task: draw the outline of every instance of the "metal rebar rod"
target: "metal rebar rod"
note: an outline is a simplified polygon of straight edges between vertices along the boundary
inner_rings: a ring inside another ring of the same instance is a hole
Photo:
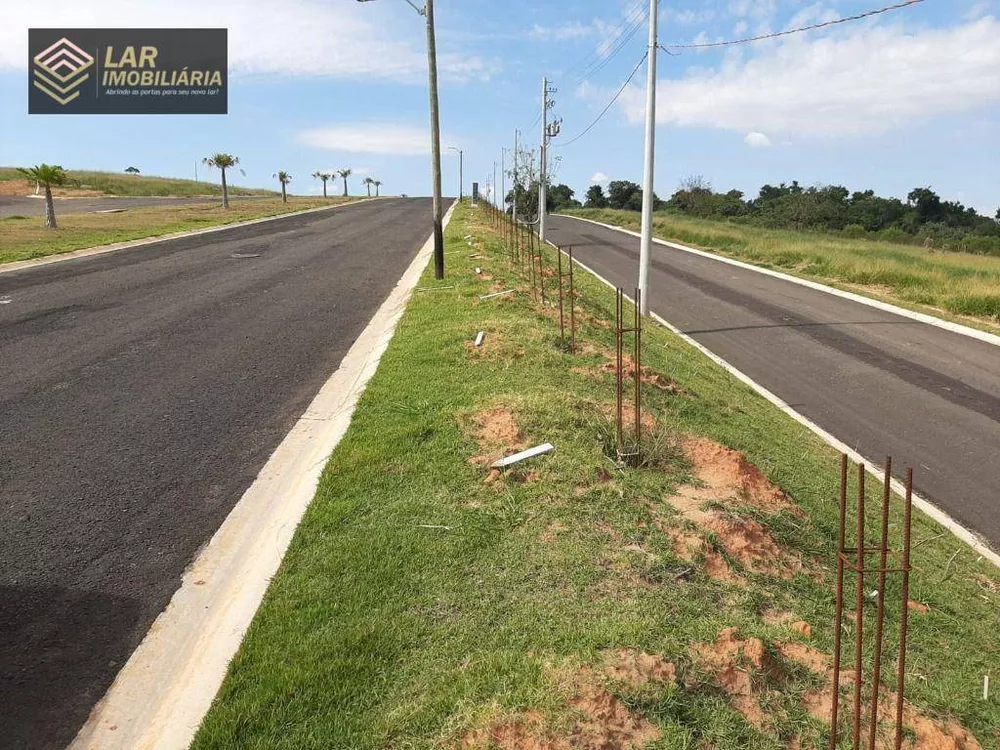
[[[841,666],[843,616],[844,551],[845,545],[847,493],[848,459],[847,454],[841,454],[839,521],[837,551],[837,580],[836,595],[833,670],[832,674],[833,680],[831,718],[830,750],[835,750],[837,744],[838,728],[840,670]]]
[[[858,463],[857,531],[855,625],[855,678],[853,732],[852,739],[854,750],[859,750],[861,737],[861,716],[863,672],[863,633],[865,526],[865,465]]]
[[[538,269],[540,293],[541,301],[543,305],[546,303],[545,291],[544,274],[542,247],[541,242],[537,240],[538,258]]]
[[[885,592],[888,545],[889,506],[891,495],[891,457],[887,457],[885,462],[882,504],[878,589],[876,631],[872,687],[871,710],[868,744],[869,750],[874,750],[876,741],[878,722],[878,704],[880,692],[881,666],[885,610]]]
[[[557,266],[558,286],[560,342],[561,346],[565,346],[564,325],[564,300],[563,283],[562,260],[562,252],[561,248],[557,250]]]
[[[616,447],[619,460],[622,452],[622,422],[623,418],[622,391],[623,387],[622,382],[623,375],[622,368],[623,343],[622,322],[622,300],[623,296],[621,288],[618,288],[616,294],[616,389],[617,409],[616,432]]]
[[[570,311],[571,345],[571,353],[575,355],[575,333],[576,329],[575,322],[575,305],[573,249],[571,245],[568,250],[569,270],[569,289]]]
[[[641,291],[637,286],[635,290],[634,337],[634,368],[635,408],[635,443],[636,463],[639,459],[641,436],[641,315],[640,311],[641,305]]]
[[[902,722],[905,680],[905,667],[907,648],[907,636],[909,604],[909,588],[911,536],[912,487],[912,469],[908,467],[906,475],[906,486],[904,506],[902,566],[902,605],[900,625],[899,651],[897,671],[897,701],[896,705],[894,746],[896,750],[900,750],[902,743]]]

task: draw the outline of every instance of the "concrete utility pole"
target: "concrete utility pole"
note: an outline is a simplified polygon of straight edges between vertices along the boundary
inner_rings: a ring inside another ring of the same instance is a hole
[[[548,83],[547,78],[543,78],[542,121],[540,156],[540,165],[538,194],[539,236],[541,244],[545,242],[546,221],[546,199],[547,195],[546,184],[546,168],[547,150],[546,146],[548,122]]]
[[[519,130],[515,129],[515,135],[513,161],[513,190],[512,213],[512,221],[516,226],[518,219],[517,204],[518,196],[519,176],[518,171],[519,137]]]
[[[435,279],[444,279],[444,251],[442,206],[440,129],[434,12],[434,0],[425,0],[425,5],[421,8],[412,0],[405,0],[417,13],[425,17],[426,24],[428,51],[429,89],[432,144],[432,170],[434,246]],[[358,2],[369,2],[372,0],[358,0]]]
[[[547,206],[548,156],[548,144],[550,139],[558,135],[560,128],[560,123],[558,119],[549,125],[548,118],[548,111],[555,103],[549,99],[549,94],[556,93],[557,89],[549,87],[547,78],[543,78],[542,126],[541,137],[541,149],[538,196],[539,200],[538,219],[540,242],[545,243]]]
[[[646,316],[649,312],[648,280],[651,251],[654,187],[656,95],[658,36],[658,0],[649,0],[649,28],[645,144],[641,237],[638,287],[641,293],[641,315]]]
[[[440,125],[434,16],[434,0],[427,0],[423,11],[426,19],[428,53],[430,112],[432,135],[433,204],[435,279],[444,279],[444,251],[442,205],[441,152],[440,143]]]
[[[506,148],[502,146],[501,170],[500,168],[501,190],[500,199],[498,206],[501,211],[505,213],[506,183],[505,175],[506,163]]]

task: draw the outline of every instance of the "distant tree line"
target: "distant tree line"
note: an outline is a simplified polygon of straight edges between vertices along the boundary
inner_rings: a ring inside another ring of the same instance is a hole
[[[921,242],[928,246],[983,254],[1000,255],[1000,209],[995,218],[984,216],[958,202],[943,200],[929,187],[916,188],[909,193],[906,201],[877,196],[873,190],[851,192],[846,187],[835,185],[804,187],[797,183],[762,186],[756,198],[746,199],[741,191],[715,192],[707,181],[698,175],[686,179],[668,201],[663,202],[654,196],[654,207],[701,218],[746,222],[774,228],[836,231],[851,236],[876,238],[899,242]],[[636,183],[617,181],[609,184],[606,196],[600,185],[592,185],[587,192],[584,207],[641,210],[642,190]]]

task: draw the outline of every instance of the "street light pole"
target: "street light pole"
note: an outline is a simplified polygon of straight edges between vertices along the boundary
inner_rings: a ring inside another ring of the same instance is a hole
[[[448,148],[459,153],[460,159],[460,201],[464,200],[464,151],[456,147],[450,147]]]
[[[405,0],[410,6],[426,19],[428,58],[431,136],[434,243],[435,279],[444,279],[444,247],[443,234],[440,125],[437,73],[436,48],[434,14],[434,0],[426,0],[423,9],[410,0]],[[369,2],[372,0],[358,0],[358,2]]]

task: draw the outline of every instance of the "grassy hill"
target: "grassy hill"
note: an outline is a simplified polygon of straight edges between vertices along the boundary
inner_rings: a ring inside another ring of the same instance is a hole
[[[184,197],[221,194],[221,185],[211,182],[162,177],[97,171],[67,170],[69,179],[62,193],[68,195],[79,191],[94,194],[126,196],[179,196]],[[276,195],[275,191],[237,187],[230,184],[229,192],[233,196],[266,195]],[[0,183],[24,180],[23,176],[12,167],[0,167]],[[217,171],[210,174],[213,179],[219,178]]]

